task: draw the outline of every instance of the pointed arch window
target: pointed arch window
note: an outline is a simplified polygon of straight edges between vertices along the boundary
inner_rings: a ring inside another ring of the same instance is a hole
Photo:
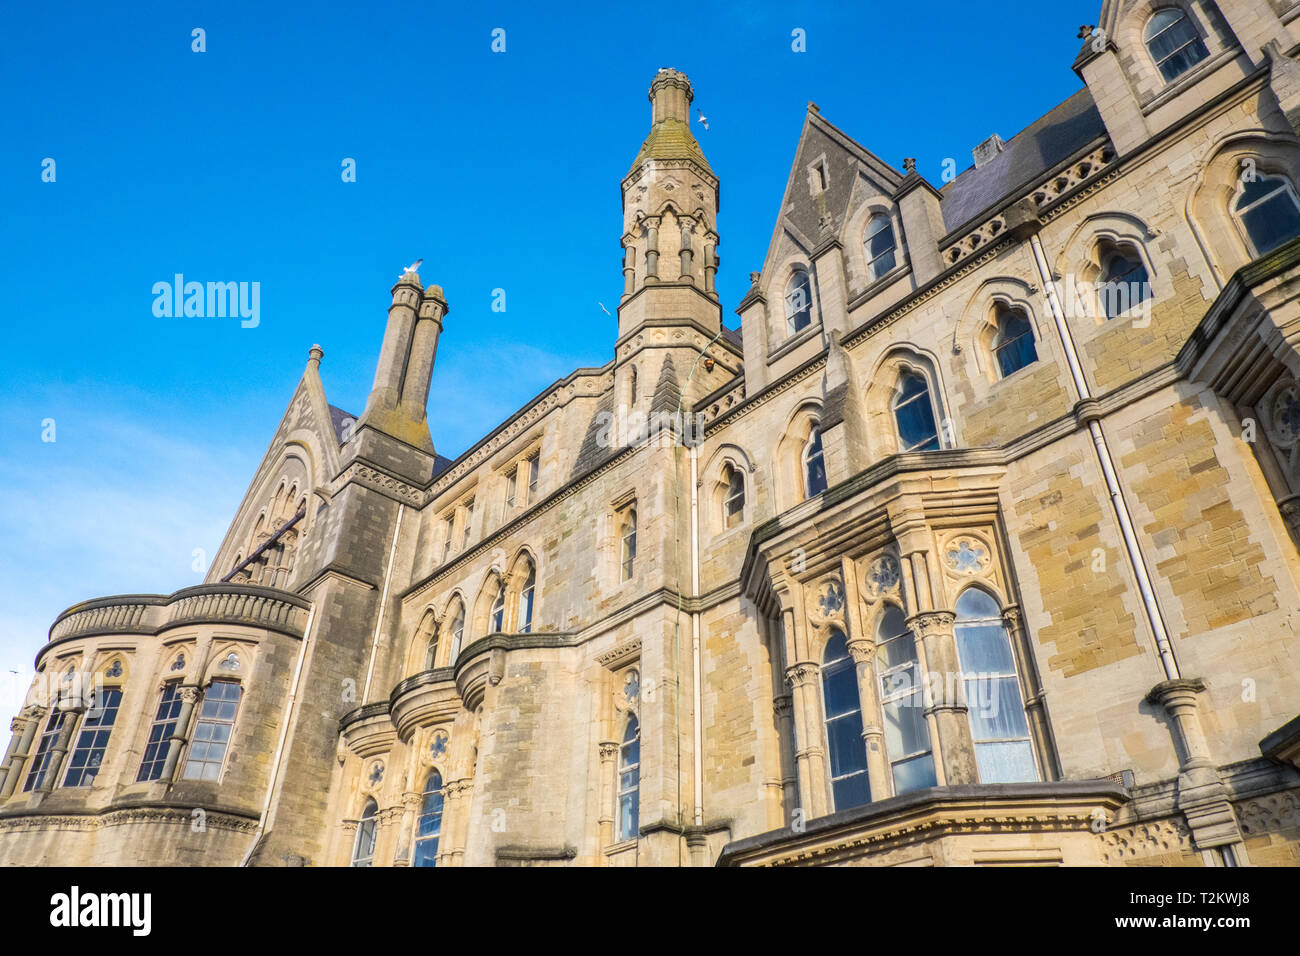
[[[423,647],[423,670],[432,670],[436,665],[439,640],[439,629],[432,610],[428,610],[423,615],[417,632],[416,647]]]
[[[812,325],[812,290],[810,276],[803,268],[795,271],[787,285],[785,296],[785,304],[788,332],[791,336]]]
[[[454,665],[460,651],[464,634],[465,614],[464,607],[458,604],[456,613],[451,625],[451,642],[449,650],[449,665]]]
[[[1011,643],[997,601],[980,588],[967,588],[956,601],[955,634],[979,776],[981,783],[1035,782],[1039,779]]]
[[[635,715],[629,715],[619,752],[618,771],[618,841],[636,840],[639,835],[639,783],[640,745],[639,722]]]
[[[182,703],[179,693],[180,681],[169,681],[164,685],[150,730],[144,754],[137,776],[137,782],[153,781],[160,778],[172,737],[176,730],[176,724]]]
[[[62,710],[55,704],[49,713],[44,731],[43,731],[23,788],[24,792],[39,789],[52,769],[51,765],[52,751],[66,721],[70,719],[70,711]]]
[[[1267,253],[1300,234],[1300,202],[1290,182],[1280,177],[1256,176],[1252,181],[1244,182],[1234,210],[1246,233],[1256,258]]]
[[[876,657],[886,748],[890,762],[895,795],[937,785],[928,726],[924,714],[924,701],[914,637],[907,626],[903,610],[890,604],[878,620],[876,635]]]
[[[737,467],[729,463],[723,468],[724,495],[722,505],[722,516],[724,529],[729,529],[736,526],[742,521],[745,503],[745,484],[743,472]]]
[[[993,339],[992,348],[999,369],[1000,377],[1004,378],[1037,361],[1038,357],[1031,323],[1023,311],[1000,306],[997,311],[997,331]]]
[[[519,620],[517,629],[518,633],[527,633],[531,632],[535,591],[535,569],[531,561],[528,564],[528,572],[520,592],[519,605]]]
[[[870,281],[875,281],[894,269],[896,264],[896,243],[892,223],[889,216],[879,213],[872,216],[867,227],[864,243]]]
[[[368,867],[372,866],[375,849],[377,833],[377,815],[378,809],[376,801],[370,798],[365,806],[358,824],[351,862],[352,867]]]
[[[1148,22],[1144,32],[1144,41],[1151,56],[1166,82],[1170,82],[1187,72],[1196,64],[1208,58],[1209,52],[1195,25],[1191,22],[1184,10],[1176,7],[1170,7],[1157,12]]]
[[[443,785],[440,773],[435,770],[430,773],[426,779],[423,795],[421,813],[417,821],[415,847],[412,865],[416,867],[435,867],[438,851],[444,802]]]
[[[71,757],[63,786],[68,787],[93,786],[103,760],[123,694],[120,688],[103,688],[102,695],[95,695],[91,706],[88,710]]]
[[[214,680],[205,691],[184,771],[183,778],[189,780],[218,781],[228,749],[243,688],[238,681]]]
[[[941,447],[938,436],[930,390],[925,376],[913,370],[905,370],[900,375],[896,392],[892,404],[898,430],[900,452],[937,450]]]
[[[1097,291],[1101,313],[1108,320],[1114,319],[1149,298],[1151,294],[1149,273],[1141,257],[1133,250],[1125,247],[1107,246],[1101,252],[1101,269],[1098,280]]]
[[[825,491],[827,487],[827,479],[824,460],[822,437],[818,426],[814,426],[802,455],[803,472],[805,484],[805,498],[811,498]]]
[[[497,633],[502,631],[504,623],[505,597],[505,587],[504,582],[499,582],[496,594],[489,613],[489,633]]]
[[[838,811],[868,803],[870,799],[861,707],[855,665],[849,654],[844,633],[833,628],[824,651],[821,671],[834,809]]]

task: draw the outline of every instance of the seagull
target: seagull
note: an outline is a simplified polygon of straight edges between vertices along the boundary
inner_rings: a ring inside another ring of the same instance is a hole
[[[709,128],[707,119],[697,106],[698,120],[703,127],[707,131]]]
[[[407,267],[406,267],[399,278],[409,274],[415,273],[423,261],[422,257]]]
[[[602,310],[606,315],[613,315],[609,311],[603,304],[603,303],[598,301],[598,304]]]

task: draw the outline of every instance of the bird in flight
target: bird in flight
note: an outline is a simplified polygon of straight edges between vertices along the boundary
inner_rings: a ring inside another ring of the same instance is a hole
[[[415,273],[423,261],[422,257],[404,269],[403,272],[399,278],[406,276],[404,275]]]
[[[698,120],[705,130],[707,131],[709,128],[707,119],[697,106]]]
[[[603,304],[603,303],[598,301],[598,304],[602,310],[606,315],[613,315],[609,311]]]

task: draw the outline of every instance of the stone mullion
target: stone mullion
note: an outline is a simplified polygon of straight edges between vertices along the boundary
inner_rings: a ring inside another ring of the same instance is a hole
[[[863,619],[861,598],[857,580],[855,564],[851,558],[843,556],[841,568],[845,591],[846,612],[849,637],[847,648],[855,663],[867,764],[870,799],[874,801],[888,797],[891,792],[889,768],[885,753],[882,716],[874,669],[875,642],[868,634]]]
[[[924,653],[923,682],[927,692],[927,716],[932,715],[938,734],[939,760],[936,765],[942,767],[943,786],[978,783],[969,718],[954,632],[955,615],[948,611],[928,611],[913,616],[907,621]]]
[[[1046,780],[1059,779],[1058,762],[1053,735],[1046,707],[1046,693],[1037,675],[1026,639],[1021,613],[1017,606],[1009,605],[1003,610],[1002,619],[1012,645],[1016,649],[1025,697],[1025,707],[1036,751],[1038,755],[1041,775]]]
[[[645,283],[649,284],[651,280],[658,281],[658,260],[659,256],[658,245],[658,229],[659,221],[658,217],[652,217],[645,220],[647,239],[646,264],[647,271]]]
[[[602,740],[599,744],[599,766],[600,780],[598,789],[600,804],[598,815],[598,850],[602,850],[614,843],[614,808],[615,800],[614,783],[616,776],[615,760],[619,749],[619,742],[612,740]]]
[[[681,245],[679,250],[680,274],[680,280],[693,282],[693,254],[692,237],[694,225],[693,220],[689,217],[684,216],[679,220]]]
[[[900,552],[903,583],[904,608],[915,616],[931,612],[934,607],[926,558],[926,553],[929,543],[929,531],[923,520],[905,512],[893,520],[899,529],[896,533]],[[932,705],[926,677],[931,671],[932,663],[924,642],[916,631],[913,619],[909,618],[908,625],[913,636],[917,658],[918,678],[921,684],[923,703],[937,785],[944,786],[949,783],[944,762],[944,735],[938,713]]]
[[[467,777],[447,782],[444,786],[444,807],[443,830],[452,838],[444,844],[440,842],[438,865],[455,867],[463,865],[469,824],[468,813],[472,783]]]
[[[54,788],[56,779],[62,768],[63,760],[68,751],[73,733],[85,709],[84,705],[68,710],[67,715],[61,726],[54,745],[50,750],[43,780],[36,792],[48,793]]]
[[[376,816],[377,828],[376,845],[372,865],[376,865],[389,853],[390,849],[395,850],[398,835],[397,830],[402,820],[404,808],[401,804],[382,808]]]
[[[820,712],[816,696],[819,668],[814,662],[800,662],[787,669],[787,678],[791,684],[797,736],[801,744],[796,750],[796,762],[799,768],[800,802],[808,818],[823,816],[827,813],[825,753],[821,743]]]
[[[408,790],[402,793],[402,813],[397,835],[397,842],[392,865],[398,867],[412,867],[417,814],[422,801],[423,794]]]
[[[201,695],[200,688],[192,685],[184,685],[177,689],[177,695],[181,698],[182,704],[178,713],[174,731],[170,739],[168,750],[159,780],[169,783],[173,781],[180,754],[188,738],[191,719],[196,705]]]
[[[0,800],[7,800],[13,793],[31,754],[32,744],[38,729],[42,712],[37,708],[29,708],[11,723],[11,729],[17,731],[18,724],[22,724],[21,737],[16,736],[17,744],[11,748],[7,775],[0,783]]]
[[[774,711],[779,730],[780,739],[779,744],[781,764],[781,788],[787,813],[791,811],[798,805],[799,793],[793,746],[795,732],[792,697],[788,694],[783,694],[774,699]]]

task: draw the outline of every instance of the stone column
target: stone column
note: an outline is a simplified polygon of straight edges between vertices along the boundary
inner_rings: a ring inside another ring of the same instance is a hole
[[[716,244],[712,237],[706,239],[704,253],[704,291],[711,295],[715,293],[714,284],[717,267],[716,252]]]
[[[412,791],[405,791],[402,796],[402,813],[398,829],[396,845],[392,866],[401,867],[411,867],[413,862],[414,831],[416,826],[416,818],[422,802],[423,794]]]
[[[634,240],[630,236],[624,238],[624,263],[623,270],[625,286],[622,300],[626,300],[633,294],[635,287],[635,255]]]
[[[781,784],[787,818],[782,823],[789,824],[788,814],[799,805],[799,797],[793,749],[795,734],[792,699],[788,693],[774,698],[774,713],[778,729],[781,772]]]
[[[825,754],[822,744],[820,709],[818,700],[819,666],[813,661],[802,661],[787,668],[786,675],[792,690],[797,742],[796,757],[800,789],[800,804],[807,818],[821,817],[828,812]]]
[[[399,804],[381,809],[377,815],[377,835],[375,853],[372,865],[378,866],[380,862],[391,850],[396,857],[399,833],[398,829],[402,822],[405,811],[403,805]]]
[[[929,611],[914,615],[906,621],[924,651],[923,683],[927,691],[927,716],[932,715],[938,735],[937,750],[941,760],[945,786],[978,783],[973,744],[954,632],[955,615],[948,611]]]
[[[888,797],[891,792],[891,775],[885,753],[883,728],[877,682],[874,670],[875,643],[863,623],[861,610],[862,606],[855,565],[851,558],[844,556],[841,561],[841,575],[845,590],[846,617],[849,630],[848,651],[855,662],[867,763],[870,799],[874,801]]]
[[[1008,605],[1003,611],[1002,618],[1013,647],[1023,651],[1018,657],[1022,663],[1020,670],[1026,694],[1025,705],[1033,739],[1039,755],[1041,774],[1046,781],[1060,778],[1057,769],[1059,764],[1046,706],[1046,694],[1038,677],[1029,648],[1026,643],[1021,612],[1017,605]]]
[[[693,268],[693,248],[692,244],[693,226],[693,220],[688,217],[682,217],[680,221],[681,233],[680,231],[681,244],[679,253],[680,265],[680,280],[694,283]]]
[[[176,719],[175,728],[170,739],[168,750],[159,780],[170,784],[174,779],[175,771],[182,750],[188,738],[190,722],[196,704],[201,698],[201,689],[194,685],[183,685],[176,691],[182,702]]]
[[[1200,850],[1240,843],[1242,839],[1228,795],[1211,754],[1199,714],[1198,694],[1205,690],[1205,683],[1199,678],[1181,678],[1158,683],[1147,695],[1146,702],[1162,706],[1171,718],[1181,759],[1178,786],[1177,806],[1185,815],[1192,832],[1195,845]]]
[[[599,763],[600,783],[598,788],[600,803],[598,818],[598,853],[615,842],[614,831],[614,810],[615,796],[613,788],[616,775],[615,763],[619,748],[619,742],[612,740],[604,740],[599,743]]]
[[[62,768],[63,760],[68,751],[73,733],[85,708],[85,700],[77,700],[77,706],[68,708],[54,745],[50,750],[42,783],[37,789],[37,793],[48,793],[54,788],[55,782]]]
[[[438,866],[458,867],[463,864],[469,822],[468,815],[472,790],[472,779],[462,778],[444,784],[444,806],[443,831],[449,839],[440,840],[440,849],[438,859]]]
[[[0,801],[8,799],[14,791],[20,779],[27,760],[31,754],[32,743],[35,738],[42,714],[39,708],[29,707],[11,722],[11,729],[16,735],[11,743],[7,773],[0,782]]]
[[[645,220],[647,237],[646,266],[647,264],[646,284],[650,284],[650,280],[658,281],[658,226],[659,222],[658,217]]]

